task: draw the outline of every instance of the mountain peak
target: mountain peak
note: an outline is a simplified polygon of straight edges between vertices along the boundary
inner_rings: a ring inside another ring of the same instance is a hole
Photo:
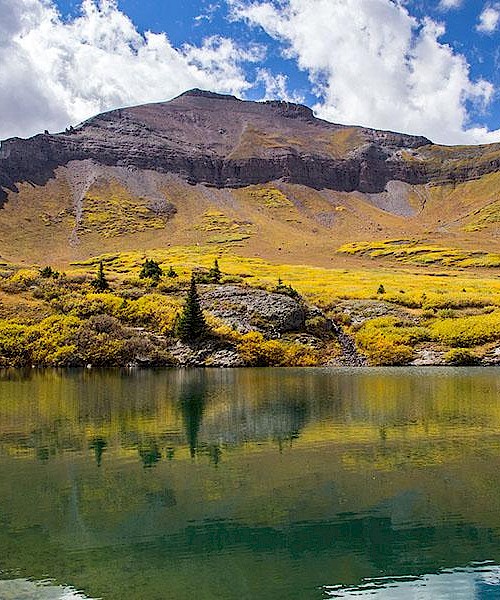
[[[198,88],[193,88],[182,93],[176,98],[191,97],[200,97],[212,99],[225,100],[242,101],[235,96],[228,94],[224,94],[213,92],[209,90],[205,90]]]

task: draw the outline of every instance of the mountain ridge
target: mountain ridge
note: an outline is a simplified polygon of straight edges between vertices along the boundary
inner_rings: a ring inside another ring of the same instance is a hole
[[[276,261],[306,262],[323,266],[370,260],[400,260],[402,253],[384,240],[405,239],[410,244],[438,245],[459,250],[463,263],[469,252],[500,252],[500,200],[500,144],[449,147],[437,145],[422,137],[330,123],[316,118],[309,107],[281,101],[252,102],[195,88],[170,101],[120,109],[100,114],[65,132],[5,140],[0,149],[0,254],[5,260],[38,262],[40,253],[62,263],[83,259],[103,252],[189,245],[216,247]],[[364,243],[348,247],[349,253],[336,252],[350,243]]]
[[[302,105],[278,101],[254,102],[241,100],[231,96],[195,89],[186,92],[170,101],[114,110],[92,117],[78,126],[56,134],[39,134],[29,139],[13,138],[3,141],[0,151],[0,201],[5,200],[7,189],[15,189],[16,182],[27,181],[43,184],[52,176],[55,168],[76,160],[92,159],[101,164],[153,170],[165,173],[176,173],[190,183],[200,183],[217,187],[239,187],[280,179],[313,187],[317,189],[326,188],[342,191],[381,192],[389,180],[396,179],[412,184],[424,183],[429,175],[397,158],[397,150],[411,150],[432,144],[427,138],[365,128],[340,125],[317,119],[310,108]]]

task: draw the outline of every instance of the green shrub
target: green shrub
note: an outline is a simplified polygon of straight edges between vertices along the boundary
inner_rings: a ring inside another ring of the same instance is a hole
[[[276,286],[273,290],[276,293],[286,295],[296,299],[300,299],[300,295],[297,290],[296,290],[290,285],[284,284],[280,277]]]
[[[480,362],[479,358],[475,353],[470,350],[466,348],[454,348],[445,354],[444,358],[447,364],[459,366],[471,366],[476,365]]]
[[[142,266],[139,276],[140,279],[150,279],[154,283],[158,283],[163,274],[163,271],[160,266],[159,263],[152,259],[146,259]]]

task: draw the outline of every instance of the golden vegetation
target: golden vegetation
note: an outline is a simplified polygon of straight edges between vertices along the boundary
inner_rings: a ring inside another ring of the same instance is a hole
[[[339,253],[367,256],[371,258],[389,258],[402,263],[410,263],[424,265],[434,265],[450,267],[500,267],[500,254],[481,251],[470,252],[456,248],[448,248],[435,245],[427,245],[419,240],[405,239],[394,239],[375,242],[354,242],[342,245],[338,250]]]
[[[470,232],[481,231],[490,225],[500,223],[500,200],[496,200],[480,210],[474,212],[470,221],[464,226],[464,230]]]
[[[198,230],[212,235],[206,239],[207,243],[216,244],[224,244],[234,242],[239,242],[249,238],[255,232],[255,228],[251,222],[247,221],[237,221],[231,218],[219,211],[213,209],[205,211],[201,217],[198,224],[194,228]]]
[[[278,189],[273,187],[252,186],[248,192],[250,197],[260,205],[262,205],[268,208],[285,208],[293,206],[292,202]]]
[[[83,200],[81,219],[77,226],[77,233],[81,235],[88,233],[98,233],[105,237],[115,237],[131,232],[140,232],[149,229],[163,229],[172,209],[166,201],[155,207],[146,198],[133,197],[123,188],[117,184],[111,184],[103,189],[95,187],[88,191]]]
[[[297,343],[288,343],[277,340],[266,340],[262,334],[257,332],[252,332],[245,335],[241,336],[238,346],[239,353],[246,365],[251,366],[316,366],[319,362],[319,356],[317,351],[305,345]]]
[[[394,317],[382,317],[367,321],[356,334],[356,343],[373,365],[405,365],[413,359],[413,348],[416,343],[429,339],[429,333],[425,328],[406,323]]]
[[[453,271],[429,273],[407,270],[330,269],[300,265],[274,264],[261,258],[246,258],[208,245],[177,247],[153,251],[147,255],[158,262],[166,274],[171,265],[180,277],[173,279],[165,277],[154,287],[137,277],[145,255],[139,252],[126,252],[107,254],[74,264],[57,279],[42,279],[38,270],[6,268],[0,281],[0,311],[3,340],[0,353],[6,363],[17,351],[27,365],[31,360],[43,364],[65,364],[77,355],[82,364],[90,355],[78,347],[75,352],[74,334],[90,320],[104,315],[116,320],[116,325],[126,330],[120,334],[134,338],[133,328],[143,328],[155,335],[170,337],[192,271],[198,268],[210,268],[218,257],[224,276],[223,282],[244,284],[274,290],[280,278],[299,292],[308,302],[318,305],[355,337],[359,349],[374,364],[405,364],[411,361],[419,348],[430,347],[442,353],[470,348],[474,358],[482,356],[500,341],[500,278]],[[292,365],[312,365],[324,360],[325,353],[293,340],[271,340],[253,332],[245,338],[219,323],[212,325],[213,335],[235,346],[247,364]],[[113,290],[109,293],[97,294],[90,289],[89,282],[101,260]],[[366,312],[360,323],[354,323],[342,307],[357,302],[377,307],[376,313]],[[52,340],[40,334],[40,321],[49,315],[57,319]],[[105,344],[112,365],[129,352],[130,344],[123,347]],[[453,352],[445,358],[451,364],[473,360]],[[17,313],[12,310],[11,299],[19,299]],[[391,306],[397,308],[401,316],[391,315]],[[13,350],[20,339],[23,347]],[[392,243],[397,249],[401,242]],[[33,335],[39,340],[35,345]]]

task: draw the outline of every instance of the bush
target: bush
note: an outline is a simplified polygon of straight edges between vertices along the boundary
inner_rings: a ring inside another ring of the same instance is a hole
[[[158,262],[152,259],[146,259],[141,269],[139,276],[140,279],[150,279],[154,283],[158,283],[163,274],[163,272]]]
[[[169,334],[173,332],[176,317],[180,309],[180,302],[161,294],[147,294],[135,300],[130,301],[121,309],[120,314],[125,321],[132,324],[142,326],[148,326],[164,334]]]
[[[33,364],[44,366],[65,366],[79,363],[74,342],[74,337],[82,322],[77,317],[61,315],[55,315],[45,319],[38,324],[29,328],[27,352],[29,356],[29,361]]]
[[[319,356],[316,350],[302,344],[289,344],[275,340],[266,340],[262,334],[257,332],[251,332],[242,336],[237,348],[240,356],[248,366],[316,366],[319,362]]]
[[[134,361],[145,362],[149,364],[173,364],[173,360],[158,341],[154,343],[149,339],[124,326],[114,317],[107,315],[96,315],[83,322],[75,316],[56,315],[47,318],[35,325],[22,325],[6,321],[0,321],[0,366],[10,366],[19,367],[35,364],[41,366],[76,366],[88,363],[98,366],[119,366]]]
[[[29,269],[20,269],[11,274],[7,279],[2,282],[2,289],[9,293],[16,293],[25,291],[37,283],[40,277],[40,273],[37,271]]]
[[[444,358],[447,364],[458,366],[471,366],[476,365],[480,362],[478,356],[474,353],[468,349],[464,348],[454,348],[445,354]]]
[[[56,271],[53,270],[51,266],[46,266],[41,269],[40,270],[40,276],[43,278],[51,278],[58,279],[60,275],[60,273]]]
[[[431,325],[431,333],[435,339],[449,346],[460,348],[469,348],[500,339],[500,312],[495,312],[490,314],[456,318],[437,321]]]
[[[82,318],[88,318],[94,315],[105,314],[118,317],[126,302],[121,298],[111,293],[91,293],[82,295],[70,294],[65,296],[59,301],[53,302],[53,307],[66,314],[70,314]]]
[[[356,343],[358,347],[367,357],[371,364],[381,366],[397,366],[407,364],[413,359],[413,347],[417,342],[428,340],[430,336],[428,329],[404,322],[394,317],[380,317],[364,323],[356,333]]]
[[[58,298],[61,296],[64,290],[58,283],[55,279],[44,279],[33,291],[33,296],[37,299],[45,300],[49,302]]]
[[[332,334],[332,325],[330,320],[321,315],[317,315],[306,319],[305,324],[305,328],[307,332],[319,338],[329,338]]]
[[[301,297],[297,290],[296,290],[290,285],[284,284],[280,278],[276,286],[273,291],[277,293],[286,295],[296,299],[300,299]]]
[[[20,367],[29,364],[29,354],[27,346],[27,338],[29,330],[28,326],[19,324],[4,320],[0,321],[0,366],[9,366]]]

